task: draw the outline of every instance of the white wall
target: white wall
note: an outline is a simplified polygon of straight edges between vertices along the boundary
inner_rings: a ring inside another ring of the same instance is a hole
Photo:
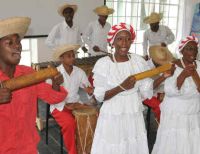
[[[80,26],[81,30],[85,29],[86,26],[89,21],[94,20],[97,16],[93,13],[93,9],[97,6],[102,5],[104,4],[104,0],[1,0],[0,10],[1,10],[0,16],[0,20],[8,17],[17,16],[26,16],[31,17],[32,21],[29,29],[27,35],[47,35],[50,31],[53,26],[64,19],[57,12],[57,10],[58,6],[59,6],[65,2],[72,4],[77,4],[78,6],[78,10],[74,18],[75,23],[76,23]]]
[[[1,0],[0,10],[1,10],[0,16],[0,20],[11,16],[28,16],[32,18],[32,21],[28,32],[27,35],[48,35],[48,34],[54,25],[63,20],[63,18],[57,14],[57,9],[59,5],[64,3],[65,2],[72,4],[77,4],[78,6],[78,10],[74,18],[75,23],[79,23],[78,24],[83,32],[89,22],[97,19],[97,16],[93,11],[95,7],[100,6],[104,4],[104,0],[47,0],[49,1],[43,0],[15,0],[17,1],[9,0]],[[45,45],[45,41],[46,37],[42,37],[38,38],[35,38],[31,39],[31,61],[32,63],[36,63],[48,61],[52,61],[53,60],[52,56],[53,52]]]
[[[39,38],[37,39],[38,51],[38,62],[52,61],[53,60],[52,57],[53,51],[48,48],[45,44],[45,39],[47,38]]]

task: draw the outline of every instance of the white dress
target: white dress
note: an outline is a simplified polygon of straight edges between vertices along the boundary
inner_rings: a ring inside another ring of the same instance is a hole
[[[161,104],[161,116],[159,128],[158,127],[156,142],[153,149],[152,154],[200,154],[200,95],[192,78],[193,77],[186,78],[180,90],[178,90],[176,84],[177,78],[183,69],[177,66],[173,76],[167,79],[166,79],[164,88],[165,96],[164,100]],[[200,64],[197,60],[197,71],[200,75]]]
[[[103,102],[98,119],[91,151],[91,154],[149,154],[148,149],[146,132],[144,120],[142,110],[143,112],[142,97],[151,98],[153,93],[152,90],[152,80],[148,78],[136,82],[135,86],[130,90],[125,91],[118,94],[110,99]],[[104,57],[97,61],[93,70],[94,76],[94,88],[95,86],[94,94],[97,99],[102,102],[104,98],[105,92],[119,85],[130,75],[147,70],[148,66],[146,62],[139,56],[135,54],[132,54],[129,61],[117,63],[117,64],[111,61],[110,57]]]

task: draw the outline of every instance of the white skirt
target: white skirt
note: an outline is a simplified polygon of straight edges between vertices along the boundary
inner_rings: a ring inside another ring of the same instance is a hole
[[[200,154],[200,113],[192,114],[185,115],[176,113],[165,113],[161,112],[161,122],[158,129],[157,134],[156,142],[153,149],[152,154]]]
[[[134,113],[135,114],[128,113],[112,114],[103,112],[103,113],[100,112],[96,128],[92,147],[91,152],[91,154],[149,154],[147,142],[147,138],[144,120],[142,112]]]

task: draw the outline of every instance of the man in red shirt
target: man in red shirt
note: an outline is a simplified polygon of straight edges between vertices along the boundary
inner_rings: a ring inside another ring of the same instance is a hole
[[[61,74],[55,76],[52,80],[52,86],[44,82],[27,87],[17,90],[11,92],[9,89],[1,87],[0,90],[0,154],[37,154],[37,145],[39,141],[39,137],[36,130],[35,126],[35,122],[37,110],[36,106],[37,104],[37,98],[40,98],[51,104],[55,103],[60,102],[65,98],[67,93],[60,85],[63,81],[63,78]],[[0,82],[23,75],[28,74],[35,71],[29,67],[18,65],[21,57],[21,53],[22,49],[21,40],[25,34],[29,26],[30,22],[30,18],[24,17],[15,17],[13,18],[9,18],[4,20],[0,20]]]

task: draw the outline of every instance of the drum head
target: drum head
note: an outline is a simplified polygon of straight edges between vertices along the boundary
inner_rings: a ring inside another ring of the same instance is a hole
[[[92,108],[88,109],[84,109],[74,110],[72,113],[75,115],[92,115],[97,113],[97,111],[95,107],[94,109]]]

